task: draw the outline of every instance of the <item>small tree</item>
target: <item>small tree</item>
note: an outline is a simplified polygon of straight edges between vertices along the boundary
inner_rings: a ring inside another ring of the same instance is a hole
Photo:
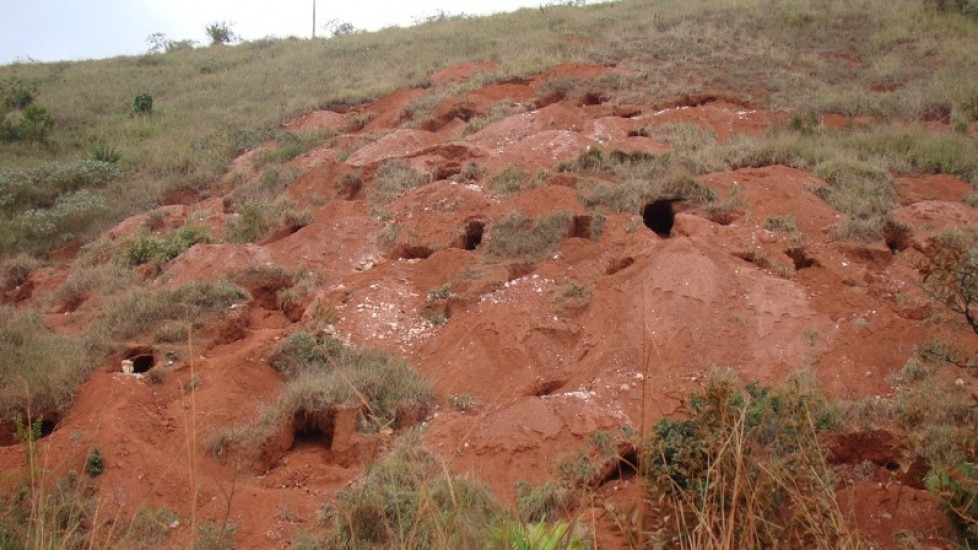
[[[23,110],[23,116],[19,125],[19,134],[21,138],[33,143],[45,143],[48,134],[54,125],[54,121],[47,109],[35,103],[32,103]]]
[[[133,115],[142,115],[147,116],[152,114],[153,105],[154,101],[152,95],[145,93],[140,93],[135,96],[133,104]]]
[[[923,252],[924,256],[916,266],[923,278],[921,288],[930,296],[953,312],[962,316],[978,336],[978,232],[948,231],[930,238]]]
[[[212,45],[228,44],[238,40],[239,37],[235,34],[231,28],[232,24],[225,21],[220,21],[218,22],[213,22],[205,27],[205,33],[211,41]]]

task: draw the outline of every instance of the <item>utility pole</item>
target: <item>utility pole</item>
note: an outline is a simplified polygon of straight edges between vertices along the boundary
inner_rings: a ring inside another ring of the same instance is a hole
[[[316,37],[316,0],[312,0],[312,38],[315,39]]]

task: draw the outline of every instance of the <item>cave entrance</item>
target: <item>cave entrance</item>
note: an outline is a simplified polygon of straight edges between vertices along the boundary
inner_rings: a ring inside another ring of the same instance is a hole
[[[137,347],[128,350],[124,356],[124,360],[132,362],[132,372],[141,374],[150,371],[156,364],[156,360],[155,351],[149,347]]]
[[[133,373],[144,373],[155,367],[155,357],[152,355],[139,355],[130,359],[133,363]]]
[[[467,223],[464,234],[463,241],[463,249],[472,251],[475,250],[481,245],[485,229],[485,222],[478,220],[472,220]]]
[[[659,236],[663,238],[669,238],[675,221],[675,214],[673,210],[673,205],[674,199],[660,199],[647,203],[642,210],[642,216],[645,225]]]
[[[335,425],[335,415],[332,410],[324,413],[308,413],[303,411],[296,414],[293,421],[293,441],[291,449],[304,448],[317,448],[330,449],[332,445]]]

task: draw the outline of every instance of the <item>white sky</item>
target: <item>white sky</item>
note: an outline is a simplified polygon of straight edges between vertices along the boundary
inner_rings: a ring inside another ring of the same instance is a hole
[[[162,32],[171,40],[192,39],[206,45],[205,26],[213,21],[229,21],[235,33],[247,40],[272,36],[283,37],[290,36],[309,37],[312,30],[312,0],[0,0],[0,65],[20,60],[55,61],[99,58],[144,53],[149,47],[146,40],[151,33]],[[349,22],[359,29],[375,30],[393,25],[408,26],[422,19],[439,13],[480,15],[548,4],[550,0],[317,0],[317,36],[326,35],[321,26],[332,19]]]

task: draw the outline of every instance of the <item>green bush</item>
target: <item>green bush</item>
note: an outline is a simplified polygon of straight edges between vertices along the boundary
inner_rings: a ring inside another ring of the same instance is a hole
[[[30,405],[33,418],[57,416],[66,411],[72,402],[74,391],[88,376],[94,363],[81,343],[71,338],[57,334],[46,325],[39,314],[29,311],[17,311],[11,308],[0,307],[0,420],[11,421],[15,415],[24,414]]]
[[[816,188],[815,192],[842,214],[842,218],[836,228],[836,234],[843,239],[866,241],[881,237],[891,209],[896,205],[896,192],[895,185],[889,173],[882,169],[864,162],[848,159],[838,159],[818,164],[815,173],[830,185]]]
[[[58,246],[62,246],[84,236],[104,220],[104,214],[110,209],[103,198],[86,190],[61,195],[50,208],[28,210],[9,221],[0,224],[0,250],[14,250],[32,252],[46,251]]]
[[[498,258],[538,258],[555,251],[568,233],[571,217],[569,213],[561,211],[536,219],[526,218],[515,211],[507,214],[492,227],[487,249],[490,256]]]
[[[276,345],[268,360],[272,367],[287,377],[292,378],[306,372],[317,372],[328,371],[331,367],[333,362],[337,360],[344,347],[342,342],[334,338],[322,336],[314,336],[306,332],[298,331],[290,334]]]
[[[50,132],[54,126],[54,120],[46,108],[35,103],[32,103],[23,110],[21,119],[18,128],[18,137],[31,143],[45,143]]]
[[[247,291],[227,281],[193,283],[173,289],[154,292],[138,290],[111,303],[93,324],[88,336],[89,347],[111,347],[115,342],[122,341],[137,335],[148,333],[166,321],[181,321],[193,323],[208,313],[224,311],[234,304],[249,299]]]
[[[339,406],[361,406],[365,409],[361,430],[374,431],[385,426],[396,425],[400,413],[422,413],[435,405],[435,396],[429,383],[418,375],[407,361],[380,351],[346,346],[334,340],[326,340],[312,350],[299,346],[296,351],[306,351],[309,361],[277,358],[275,364],[285,372],[293,373],[280,400],[281,409],[288,417],[299,414],[312,415],[327,412]]]
[[[87,156],[88,159],[94,161],[114,164],[118,163],[121,158],[120,152],[114,147],[110,145],[100,143],[94,146],[89,152]]]
[[[46,163],[30,171],[0,169],[0,210],[8,214],[12,214],[33,208],[47,208],[53,206],[60,196],[64,194],[87,189],[99,189],[122,177],[121,171],[112,163],[95,160],[79,160],[75,161]]]
[[[140,231],[122,246],[120,253],[125,265],[132,267],[152,262],[157,266],[161,266],[175,258],[194,245],[202,243],[207,244],[212,243],[213,239],[208,231],[200,226],[189,224],[184,226],[166,238],[159,237]]]
[[[916,266],[922,277],[922,288],[925,293],[954,313],[960,315],[974,332],[978,336],[978,231],[947,231],[929,239],[921,259]]]
[[[239,39],[233,31],[229,22],[223,21],[216,21],[209,24],[205,27],[205,33],[211,41],[211,45],[218,45],[229,44]]]
[[[154,100],[153,96],[147,93],[140,93],[135,96],[133,101],[132,114],[140,116],[148,116],[152,114],[154,104]]]
[[[260,241],[274,231],[285,228],[298,229],[312,222],[312,216],[307,211],[299,209],[293,200],[286,195],[280,195],[275,199],[271,201],[259,199],[249,200],[236,207],[237,217],[228,218],[227,224],[228,232],[228,240],[235,243],[243,243]]]
[[[99,449],[95,448],[89,454],[86,459],[84,469],[87,474],[92,477],[96,477],[105,472],[105,461],[104,457]]]
[[[484,548],[494,529],[505,521],[505,514],[486,485],[467,479],[450,477],[437,456],[416,446],[402,443],[373,465],[360,483],[337,494],[334,530],[321,547],[348,550],[364,548]]]
[[[753,548],[777,546],[781,540],[794,540],[806,547],[848,547],[855,542],[839,510],[835,492],[836,484],[817,439],[817,434],[835,425],[835,413],[804,379],[796,377],[779,389],[749,383],[742,389],[729,373],[719,372],[712,374],[703,393],[694,394],[688,399],[687,420],[663,419],[656,423],[641,462],[651,502],[665,503],[664,513],[672,514],[667,530],[691,547],[707,547],[708,541],[723,540],[734,547]]]
[[[385,161],[376,171],[374,184],[374,203],[384,205],[391,203],[406,192],[418,186],[430,181],[429,176],[417,171],[406,162],[399,159]]]
[[[36,86],[16,77],[10,77],[0,81],[0,113],[5,114],[9,111],[23,109],[34,102],[37,91]]]

